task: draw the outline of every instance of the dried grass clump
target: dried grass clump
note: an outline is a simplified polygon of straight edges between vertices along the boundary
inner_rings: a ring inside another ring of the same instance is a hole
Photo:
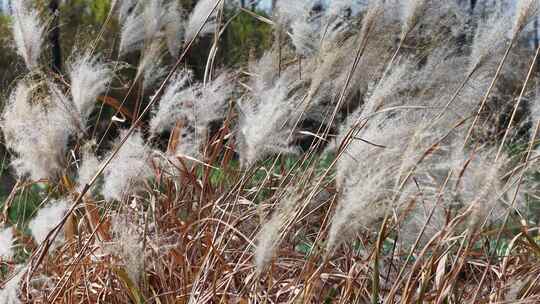
[[[318,7],[317,1],[279,1],[275,16],[258,19],[274,25],[277,43],[260,58],[252,58],[245,70],[237,72],[218,66],[218,57],[208,59],[203,82],[183,64],[199,36],[218,30],[211,53],[219,49],[231,7],[220,1],[199,1],[187,22],[177,1],[115,1],[121,28],[120,56],[128,53],[132,71],[119,71],[113,61],[84,52],[70,63],[66,79],[47,77],[49,68],[35,64],[29,74],[17,81],[2,114],[2,130],[20,180],[2,204],[0,239],[0,303],[320,303],[471,303],[538,302],[540,291],[538,256],[538,106],[533,85],[537,77],[523,27],[536,11],[536,1],[521,1],[513,17],[487,15],[479,26],[464,7],[453,1],[373,1],[362,3],[339,0]],[[34,240],[25,234],[25,222],[11,217],[34,198],[44,202],[28,225]],[[8,282],[5,274],[16,273],[22,258],[27,266]],[[96,100],[103,102],[98,115],[92,115]]]
[[[445,48],[432,52],[420,69],[410,62],[406,62],[394,68],[379,84],[365,104],[352,116],[339,139],[344,140],[351,131],[353,140],[346,145],[344,153],[338,161],[337,181],[343,190],[343,197],[334,216],[327,248],[331,251],[352,232],[371,227],[383,218],[392,214],[411,214],[412,221],[403,224],[404,231],[432,228],[426,233],[425,240],[444,227],[444,210],[464,210],[477,206],[471,217],[484,219],[498,200],[494,197],[482,198],[487,193],[496,193],[493,188],[495,181],[477,176],[476,180],[482,184],[471,188],[459,188],[443,191],[445,199],[440,199],[439,188],[445,183],[445,179],[450,178],[449,186],[458,174],[462,175],[455,181],[457,187],[461,178],[484,171],[471,165],[464,170],[464,162],[454,161],[464,157],[460,151],[460,138],[464,137],[463,130],[454,128],[460,119],[475,109],[474,100],[481,98],[481,93],[472,89],[458,99],[459,105],[447,103],[452,97],[461,80],[456,75],[466,75],[467,58],[457,55],[454,50]],[[423,207],[415,207],[421,198]],[[480,187],[490,190],[485,191],[475,190]],[[456,201],[457,196],[466,198]],[[418,219],[426,221],[419,224]],[[424,215],[418,211],[424,209]],[[442,113],[440,108],[447,108]]]

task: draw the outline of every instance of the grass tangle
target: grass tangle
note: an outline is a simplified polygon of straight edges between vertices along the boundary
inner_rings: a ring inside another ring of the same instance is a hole
[[[63,72],[49,68],[47,35],[55,25],[38,1],[15,0],[9,21],[13,49],[25,70],[5,89],[0,124],[7,153],[0,173],[17,177],[9,192],[0,198],[0,304],[37,303],[540,303],[539,148],[540,115],[537,19],[539,0],[521,0],[505,9],[472,11],[462,1],[412,0],[331,1],[327,2],[278,0],[271,15],[224,0],[199,0],[189,11],[174,0],[110,1],[107,15],[91,43],[70,53]],[[272,43],[260,56],[248,49],[229,55],[248,61],[228,67],[227,50],[221,50],[224,40],[237,41],[226,31],[230,28],[241,30],[241,40],[250,40],[248,28],[234,23],[237,18],[243,22],[259,22],[271,27]],[[198,44],[205,44],[205,62],[194,68],[188,62]],[[108,35],[118,38],[112,45],[102,45]]]

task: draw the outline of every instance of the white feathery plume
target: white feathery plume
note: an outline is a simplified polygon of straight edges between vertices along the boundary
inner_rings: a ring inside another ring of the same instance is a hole
[[[310,192],[317,191],[313,184],[303,185],[305,184],[295,184],[293,185],[288,185],[283,192],[279,193],[274,202],[275,209],[271,215],[269,220],[262,224],[257,236],[257,246],[255,250],[254,257],[257,273],[260,274],[273,258],[275,252],[284,236],[288,232],[287,227],[295,223],[292,222],[302,216],[309,214],[312,210],[316,209],[329,200],[331,197],[328,192],[324,191],[319,192],[308,202]]]
[[[18,293],[19,295],[19,285],[28,267],[29,266],[18,266],[15,271],[16,273],[11,279],[4,284],[4,288],[0,290],[0,303],[5,304],[18,304],[22,303],[19,298]]]
[[[187,99],[186,101],[183,116],[186,124],[182,129],[180,136],[182,137],[175,149],[177,156],[185,156],[194,158],[198,158],[203,156],[201,149],[208,139],[210,130],[209,129],[211,123],[219,121],[225,118],[228,102],[233,92],[234,82],[230,80],[230,73],[223,72],[215,79],[204,86],[200,85],[196,85],[191,88],[186,90],[187,95],[193,94],[195,98],[191,105]]]
[[[364,140],[377,144],[378,146],[373,145],[354,139],[346,148],[345,152],[338,162],[339,188],[343,189],[343,194],[332,220],[327,247],[331,251],[342,241],[352,233],[360,228],[364,228],[381,218],[393,207],[391,203],[394,194],[392,190],[394,186],[399,164],[398,160],[410,131],[406,126],[394,121],[388,121],[383,129],[377,126],[383,121],[382,118],[371,122],[370,126],[357,135]]]
[[[123,214],[115,214],[111,219],[111,230],[113,238],[113,242],[107,246],[107,251],[111,254],[121,258],[130,279],[137,284],[140,280],[140,276],[143,270],[144,262],[144,254],[142,237],[144,234],[136,223],[135,219],[131,219],[130,216]]]
[[[278,75],[276,64],[275,60],[276,56],[272,51],[268,51],[259,59],[249,63],[250,80],[249,85],[250,89],[254,92],[262,92],[272,86],[274,82]]]
[[[145,44],[149,45],[157,42],[158,39],[164,37],[166,40],[167,46],[172,56],[177,56],[180,49],[184,31],[184,25],[181,14],[176,1],[165,4],[164,0],[146,1],[141,6],[137,6],[125,19],[123,24],[119,49],[121,54],[125,54],[129,52],[141,49]]]
[[[282,0],[277,2],[276,12],[278,22],[282,25],[287,25],[298,18],[306,15],[313,6],[315,0],[295,1],[286,1]]]
[[[183,19],[183,15],[178,6],[178,1],[174,1],[167,6],[165,18],[165,28],[164,28],[166,39],[167,45],[170,55],[176,58],[179,54],[184,36],[184,32],[185,26]]]
[[[43,40],[45,36],[45,27],[41,22],[38,14],[36,10],[28,4],[26,0],[12,1],[13,9],[13,14],[12,29],[17,52],[24,60],[26,65],[29,70],[32,70],[36,68],[38,64],[38,59],[42,50]]]
[[[84,147],[82,154],[82,162],[79,167],[78,170],[77,186],[78,192],[81,192],[86,184],[90,182],[99,168],[100,162],[95,154],[91,151],[89,147]]]
[[[217,9],[213,12],[211,16],[206,21],[206,17],[211,13],[215,6],[217,2],[222,0],[199,0],[190,15],[187,24],[185,32],[185,41],[191,41],[196,35],[199,29],[199,28],[203,27],[199,35],[202,36],[209,34],[215,31],[217,24],[216,18],[217,14]]]
[[[399,213],[420,195],[429,204],[421,203],[424,208],[430,209],[428,206],[436,201],[437,191],[456,162],[446,161],[457,148],[452,138],[438,143],[438,148],[426,156],[425,152],[446,133],[439,131],[446,128],[439,126],[428,126],[427,121],[419,118],[409,118],[396,112],[394,117],[390,116],[375,118],[357,136],[366,141],[354,140],[348,145],[338,164],[339,187],[344,192],[332,221],[327,249],[331,251],[343,240],[359,229],[369,230],[373,223],[380,220],[391,211]],[[430,224],[430,234],[443,224],[443,214],[437,213]],[[415,229],[416,220],[405,224],[410,225],[407,229]],[[442,203],[438,203],[438,208],[443,209]],[[414,179],[409,176],[414,171]],[[417,218],[426,219],[426,215]]]
[[[370,2],[368,8],[367,8],[363,18],[360,31],[360,35],[361,39],[366,39],[370,31],[379,20],[381,16],[384,12],[384,5],[382,1],[375,0]]]
[[[308,20],[300,18],[292,22],[291,27],[292,34],[291,35],[291,40],[294,46],[297,53],[304,56],[310,56],[314,54],[318,48],[320,44],[320,21]]]
[[[529,131],[530,135],[530,140],[534,140],[536,139],[532,138],[534,136],[535,130],[536,125],[540,123],[540,94],[539,89],[536,89],[535,95],[531,102],[529,106],[529,110],[530,112],[529,117],[531,128]]]
[[[297,53],[304,56],[311,56],[319,49],[322,31],[321,28],[321,20],[322,14],[314,14],[311,10],[314,3],[313,1],[279,1],[277,8],[277,22],[284,26],[290,26],[290,31],[289,35]],[[333,36],[331,33],[326,36]]]
[[[288,96],[291,88],[288,78],[283,75],[274,86],[262,92],[255,93],[254,96],[261,100],[245,100],[239,104],[241,114],[239,126],[240,138],[240,154],[243,165],[249,165],[266,156],[271,153],[276,153],[295,154],[299,152],[298,148],[291,144],[295,124],[302,115],[301,97],[296,95],[291,97]]]
[[[150,123],[150,131],[155,134],[173,129],[179,121],[182,126],[181,132],[177,147],[174,146],[177,156],[185,156],[196,158],[201,156],[201,148],[208,138],[209,127],[210,123],[223,119],[226,113],[227,103],[233,92],[234,82],[230,81],[230,74],[225,72],[220,74],[216,79],[208,83],[205,87],[199,84],[188,86],[191,79],[191,72],[187,71],[180,71],[166,89],[158,107],[155,111]]]
[[[161,44],[157,41],[153,41],[144,51],[141,59],[137,68],[136,80],[143,76],[143,89],[146,90],[148,89],[158,81],[163,78],[167,74],[167,70],[162,64],[162,51]]]
[[[69,201],[62,199],[64,200],[59,200],[53,201],[43,208],[39,209],[35,217],[31,220],[29,224],[29,228],[34,239],[39,244],[46,240],[47,236],[52,229],[56,227],[69,209]],[[61,244],[64,240],[59,236],[55,240],[53,244],[51,244],[52,248],[55,248]]]
[[[118,16],[120,23],[124,23],[125,22],[127,17],[131,14],[132,11],[136,9],[136,7],[139,3],[139,1],[137,0],[117,0],[117,3],[119,3],[118,10]]]
[[[232,95],[234,90],[234,81],[232,81],[230,73],[222,72],[220,75],[200,89],[200,96],[198,101],[194,103],[197,119],[204,124],[206,124],[224,117],[228,104],[227,102]]]
[[[413,64],[410,62],[404,62],[398,66],[393,70],[384,78],[379,86],[373,91],[368,100],[364,106],[362,110],[362,114],[368,115],[372,114],[379,110],[382,105],[393,95],[397,93],[401,89],[405,88],[408,84],[406,80],[408,75],[407,73],[413,69]]]
[[[540,0],[518,0],[516,7],[516,13],[514,17],[514,22],[512,30],[512,35],[516,35],[524,29],[526,25],[530,22],[532,18],[538,14],[540,7]]]
[[[504,173],[502,169],[507,160],[501,159],[495,163],[491,157],[487,157],[494,154],[489,152],[493,152],[488,150],[484,153],[473,158],[463,174],[461,182],[459,185],[459,192],[461,196],[461,200],[465,201],[472,210],[470,217],[469,225],[473,228],[475,228],[487,219],[499,219],[506,209],[500,202],[502,191],[502,186],[499,180],[501,173]]]
[[[37,85],[27,84],[24,80],[19,82],[15,90],[10,97],[2,115],[2,127],[6,140],[7,146],[14,151],[16,155],[12,162],[17,174],[21,177],[28,175],[33,180],[37,180],[54,177],[62,167],[62,161],[67,147],[68,139],[75,129],[73,118],[63,102],[59,102],[56,93],[49,97],[36,96],[34,90]]]
[[[504,51],[509,38],[507,36],[510,29],[509,27],[510,21],[508,17],[492,17],[483,24],[479,25],[471,48],[471,60],[469,64],[469,72],[472,72],[489,62],[497,59],[495,55]]]
[[[14,240],[13,229],[11,228],[6,228],[1,230],[0,231],[0,259],[10,259],[13,255],[13,244]]]
[[[283,229],[286,224],[291,217],[297,204],[299,199],[298,194],[292,193],[292,195],[285,197],[283,201],[279,204],[278,208],[267,222],[262,225],[257,237],[258,241],[254,256],[256,268],[258,273],[261,273],[265,266],[269,264],[274,255],[280,240]]]
[[[104,183],[102,193],[106,200],[116,200],[121,201],[124,196],[137,191],[141,188],[146,180],[152,176],[152,171],[150,164],[151,149],[145,143],[142,136],[138,131],[130,135],[115,157],[111,161],[104,171]],[[127,131],[122,131],[119,138],[124,138]]]
[[[338,16],[342,15],[344,11],[350,9],[352,10],[353,8],[358,6],[358,4],[353,1],[349,0],[334,0],[332,1],[331,1],[327,9],[326,15],[329,16]]]
[[[147,1],[142,6],[142,12],[139,13],[139,10],[135,10],[129,15],[127,17],[122,27],[121,37],[119,49],[121,54],[125,54],[142,48],[144,44],[153,44],[156,38],[161,37],[161,30],[166,21],[167,12],[163,4],[163,0]]]
[[[402,31],[402,39],[411,31],[413,30],[420,20],[423,14],[427,8],[430,0],[405,0],[403,20]]]
[[[143,12],[144,26],[144,37],[145,41],[150,42],[154,40],[159,35],[162,28],[166,19],[167,12],[163,4],[163,0],[155,0],[146,2],[144,8]]]
[[[446,50],[435,53],[419,70],[415,64],[407,61],[394,68],[381,82],[371,94],[364,107],[358,110],[350,119],[356,123],[359,117],[370,117],[367,122],[346,147],[337,164],[337,179],[338,187],[344,193],[332,221],[327,249],[331,251],[350,234],[361,228],[368,228],[391,211],[401,212],[418,194],[418,187],[427,195],[433,197],[455,162],[445,162],[456,148],[455,138],[452,134],[446,135],[453,123],[453,119],[443,120],[430,125],[434,110],[430,107],[423,109],[405,109],[390,111],[383,110],[402,106],[437,107],[441,101],[441,96],[452,95],[452,90],[444,91],[439,87],[460,81],[448,76],[448,70],[456,65],[455,59],[445,59]],[[435,214],[434,222],[429,223],[431,232],[441,225],[441,214]],[[346,128],[341,133],[350,132],[351,121]],[[436,150],[430,151],[435,143],[439,143]],[[415,182],[408,176],[413,171]]]
[[[410,248],[415,242],[422,232],[422,236],[419,240],[420,248],[423,248],[432,237],[443,230],[447,222],[446,206],[443,205],[443,202],[438,199],[438,189],[426,189],[427,187],[423,185],[421,196],[422,202],[417,202],[410,212],[409,216],[400,226],[399,236],[402,244]],[[444,197],[445,193],[442,194]]]
[[[100,93],[104,92],[111,80],[112,74],[111,69],[105,64],[98,62],[97,58],[93,57],[88,53],[75,60],[70,66],[69,72],[71,84],[71,94],[74,106],[75,106],[81,118],[81,122],[85,125],[87,120],[94,108],[96,99]]]
[[[186,107],[193,104],[196,96],[192,89],[187,88],[192,77],[192,72],[188,70],[181,70],[171,79],[162,96],[159,103],[159,106],[154,110],[152,118],[150,121],[150,131],[155,134],[171,130],[179,119],[181,119],[184,114],[185,116]]]
[[[122,55],[133,51],[138,50],[142,47],[144,42],[145,32],[144,19],[142,14],[137,14],[137,12],[133,12],[126,17],[121,30],[119,50],[120,55]]]

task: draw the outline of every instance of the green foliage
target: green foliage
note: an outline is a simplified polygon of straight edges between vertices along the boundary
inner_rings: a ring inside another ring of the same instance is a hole
[[[8,214],[8,218],[9,222],[16,224],[22,227],[34,216],[42,201],[39,188],[36,184],[22,191],[16,195],[9,209]],[[0,202],[0,209],[3,209],[6,199],[7,198],[3,197]]]
[[[239,13],[231,22],[228,26],[223,38],[223,50],[224,64],[227,66],[236,66],[246,64],[251,56],[260,57],[264,51],[269,49],[272,43],[273,36],[271,26],[258,20],[246,13]],[[264,15],[264,13],[258,12],[259,14]]]
[[[91,15],[97,23],[98,22],[104,22],[110,10],[110,4],[111,6],[110,0],[87,0],[89,8],[90,8]]]
[[[67,10],[78,13],[80,20],[86,23],[92,23],[101,24],[105,21],[108,14],[110,10],[111,0],[76,0],[71,2],[67,2],[63,8],[65,14]]]

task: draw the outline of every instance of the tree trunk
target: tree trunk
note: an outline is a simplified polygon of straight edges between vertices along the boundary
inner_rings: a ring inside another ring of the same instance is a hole
[[[473,12],[475,7],[477,3],[477,0],[470,0],[470,9],[471,13]]]
[[[53,18],[51,24],[51,30],[49,34],[49,40],[51,47],[52,56],[51,61],[51,67],[53,71],[60,74],[62,70],[62,58],[60,42],[59,14],[59,0],[51,0],[49,3],[49,10]]]

